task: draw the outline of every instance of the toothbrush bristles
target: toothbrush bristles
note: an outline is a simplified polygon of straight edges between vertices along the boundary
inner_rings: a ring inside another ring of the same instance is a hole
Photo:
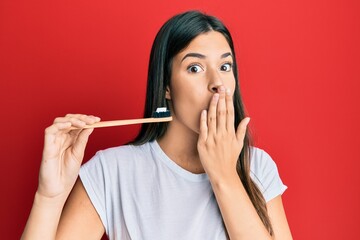
[[[164,108],[157,108],[155,112],[153,112],[152,117],[155,118],[159,118],[170,117],[171,115],[170,111],[165,108],[167,107],[162,107]]]

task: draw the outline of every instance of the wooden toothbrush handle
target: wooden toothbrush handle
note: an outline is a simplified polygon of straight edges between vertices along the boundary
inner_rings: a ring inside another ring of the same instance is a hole
[[[172,119],[171,115],[170,117],[156,118],[149,118],[135,119],[123,120],[103,121],[99,122],[89,125],[87,125],[81,128],[82,129],[95,128],[107,127],[118,126],[136,124],[145,123],[164,122],[171,121]],[[71,127],[70,130],[79,129],[81,129],[77,127]]]

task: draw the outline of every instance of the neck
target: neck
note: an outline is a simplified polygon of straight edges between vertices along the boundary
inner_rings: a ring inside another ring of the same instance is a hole
[[[168,125],[168,128],[164,136],[157,140],[159,144],[162,149],[171,160],[184,169],[195,174],[204,173],[204,170],[201,164],[197,148],[198,134],[187,128],[179,124],[172,123]]]

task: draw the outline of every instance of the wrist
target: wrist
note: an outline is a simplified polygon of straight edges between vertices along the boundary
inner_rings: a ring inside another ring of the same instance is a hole
[[[225,175],[219,176],[215,176],[209,177],[211,183],[213,187],[213,188],[218,189],[224,190],[227,189],[231,189],[237,186],[242,185],[241,181],[238,174],[237,174],[236,170],[232,172]]]
[[[62,209],[67,199],[67,195],[60,195],[53,197],[49,197],[42,194],[38,191],[35,193],[34,204],[34,205],[46,207],[51,207],[52,209],[56,208],[60,208]]]

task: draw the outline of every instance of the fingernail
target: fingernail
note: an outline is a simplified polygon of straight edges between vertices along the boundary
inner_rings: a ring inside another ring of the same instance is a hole
[[[224,92],[225,91],[225,87],[224,86],[220,86],[219,90],[220,92]]]
[[[213,98],[214,96],[214,100],[217,100],[219,98],[219,94],[217,93],[215,94],[214,94]]]
[[[231,93],[230,89],[228,87],[226,90],[226,95],[228,95],[228,97]]]
[[[100,121],[100,118],[92,115],[88,116],[90,117],[94,120],[96,121]]]

